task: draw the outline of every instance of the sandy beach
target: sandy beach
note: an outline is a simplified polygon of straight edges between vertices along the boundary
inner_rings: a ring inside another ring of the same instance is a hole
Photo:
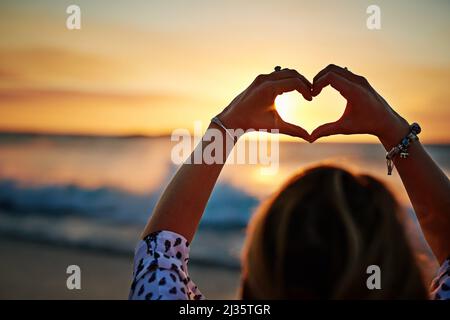
[[[127,299],[132,270],[132,256],[110,254],[93,251],[62,247],[8,238],[0,238],[0,255],[2,263],[0,265],[0,299]],[[223,268],[217,268],[192,264],[189,271],[191,276],[208,299],[235,299],[237,289],[239,285],[239,272]],[[81,290],[68,290],[66,286],[67,276],[66,271],[67,265],[75,264],[81,267]]]

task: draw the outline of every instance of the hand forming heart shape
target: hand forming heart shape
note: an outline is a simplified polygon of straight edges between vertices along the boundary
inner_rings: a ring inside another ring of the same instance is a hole
[[[251,128],[257,130],[263,129],[267,130],[276,129],[281,133],[303,138],[311,143],[321,137],[339,134],[372,134],[386,141],[404,134],[408,131],[408,123],[393,110],[388,104],[371,86],[366,79],[336,65],[329,65],[315,76],[312,84],[295,70],[285,69],[266,75],[259,75],[249,87],[234,99],[230,104],[219,116],[228,128],[246,130]],[[329,85],[336,89],[347,102],[344,112],[338,120],[320,125],[310,135],[304,128],[285,121],[277,111],[274,104],[276,97],[284,93],[297,90],[306,100],[310,101],[321,93],[322,89]]]

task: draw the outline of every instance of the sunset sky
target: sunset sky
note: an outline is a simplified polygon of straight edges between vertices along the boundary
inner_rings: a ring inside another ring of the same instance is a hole
[[[450,0],[420,1],[350,1],[138,1],[64,1],[1,1],[0,22],[0,130],[95,134],[167,134],[177,128],[192,129],[195,120],[207,122],[248,85],[257,74],[271,72],[275,65],[294,68],[311,80],[317,72],[330,63],[346,66],[354,72],[365,76],[391,106],[411,122],[418,121],[424,129],[421,140],[430,143],[449,143],[450,97]],[[302,125],[309,131],[321,123],[338,119],[346,102],[329,88],[312,103],[303,101],[299,95],[291,96],[297,108],[287,111],[292,122]],[[366,28],[366,9],[371,3],[381,6],[382,29],[375,32]],[[71,3],[81,6],[81,30],[66,29],[67,8]],[[329,141],[374,141],[365,136],[327,138]]]

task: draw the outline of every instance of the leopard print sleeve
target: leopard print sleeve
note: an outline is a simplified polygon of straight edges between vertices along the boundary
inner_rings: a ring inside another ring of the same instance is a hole
[[[431,298],[437,300],[450,300],[450,257],[445,260],[445,261],[440,268],[436,277],[433,279],[430,290],[431,292]]]
[[[129,295],[129,300],[196,300],[205,299],[195,284],[189,277],[188,271],[189,249],[189,242],[182,236],[174,232],[168,231],[159,231],[150,234],[138,243],[135,253],[133,273],[133,279]]]

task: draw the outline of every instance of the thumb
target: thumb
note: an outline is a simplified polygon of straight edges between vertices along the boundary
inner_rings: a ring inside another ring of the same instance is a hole
[[[290,136],[299,137],[309,142],[310,142],[310,136],[308,132],[304,129],[298,126],[284,121],[284,120],[280,119],[278,125],[278,126],[280,133],[290,135]]]
[[[341,125],[339,121],[328,123],[327,123],[320,126],[313,130],[310,137],[311,141],[309,142],[313,142],[318,139],[322,137],[343,133]]]

